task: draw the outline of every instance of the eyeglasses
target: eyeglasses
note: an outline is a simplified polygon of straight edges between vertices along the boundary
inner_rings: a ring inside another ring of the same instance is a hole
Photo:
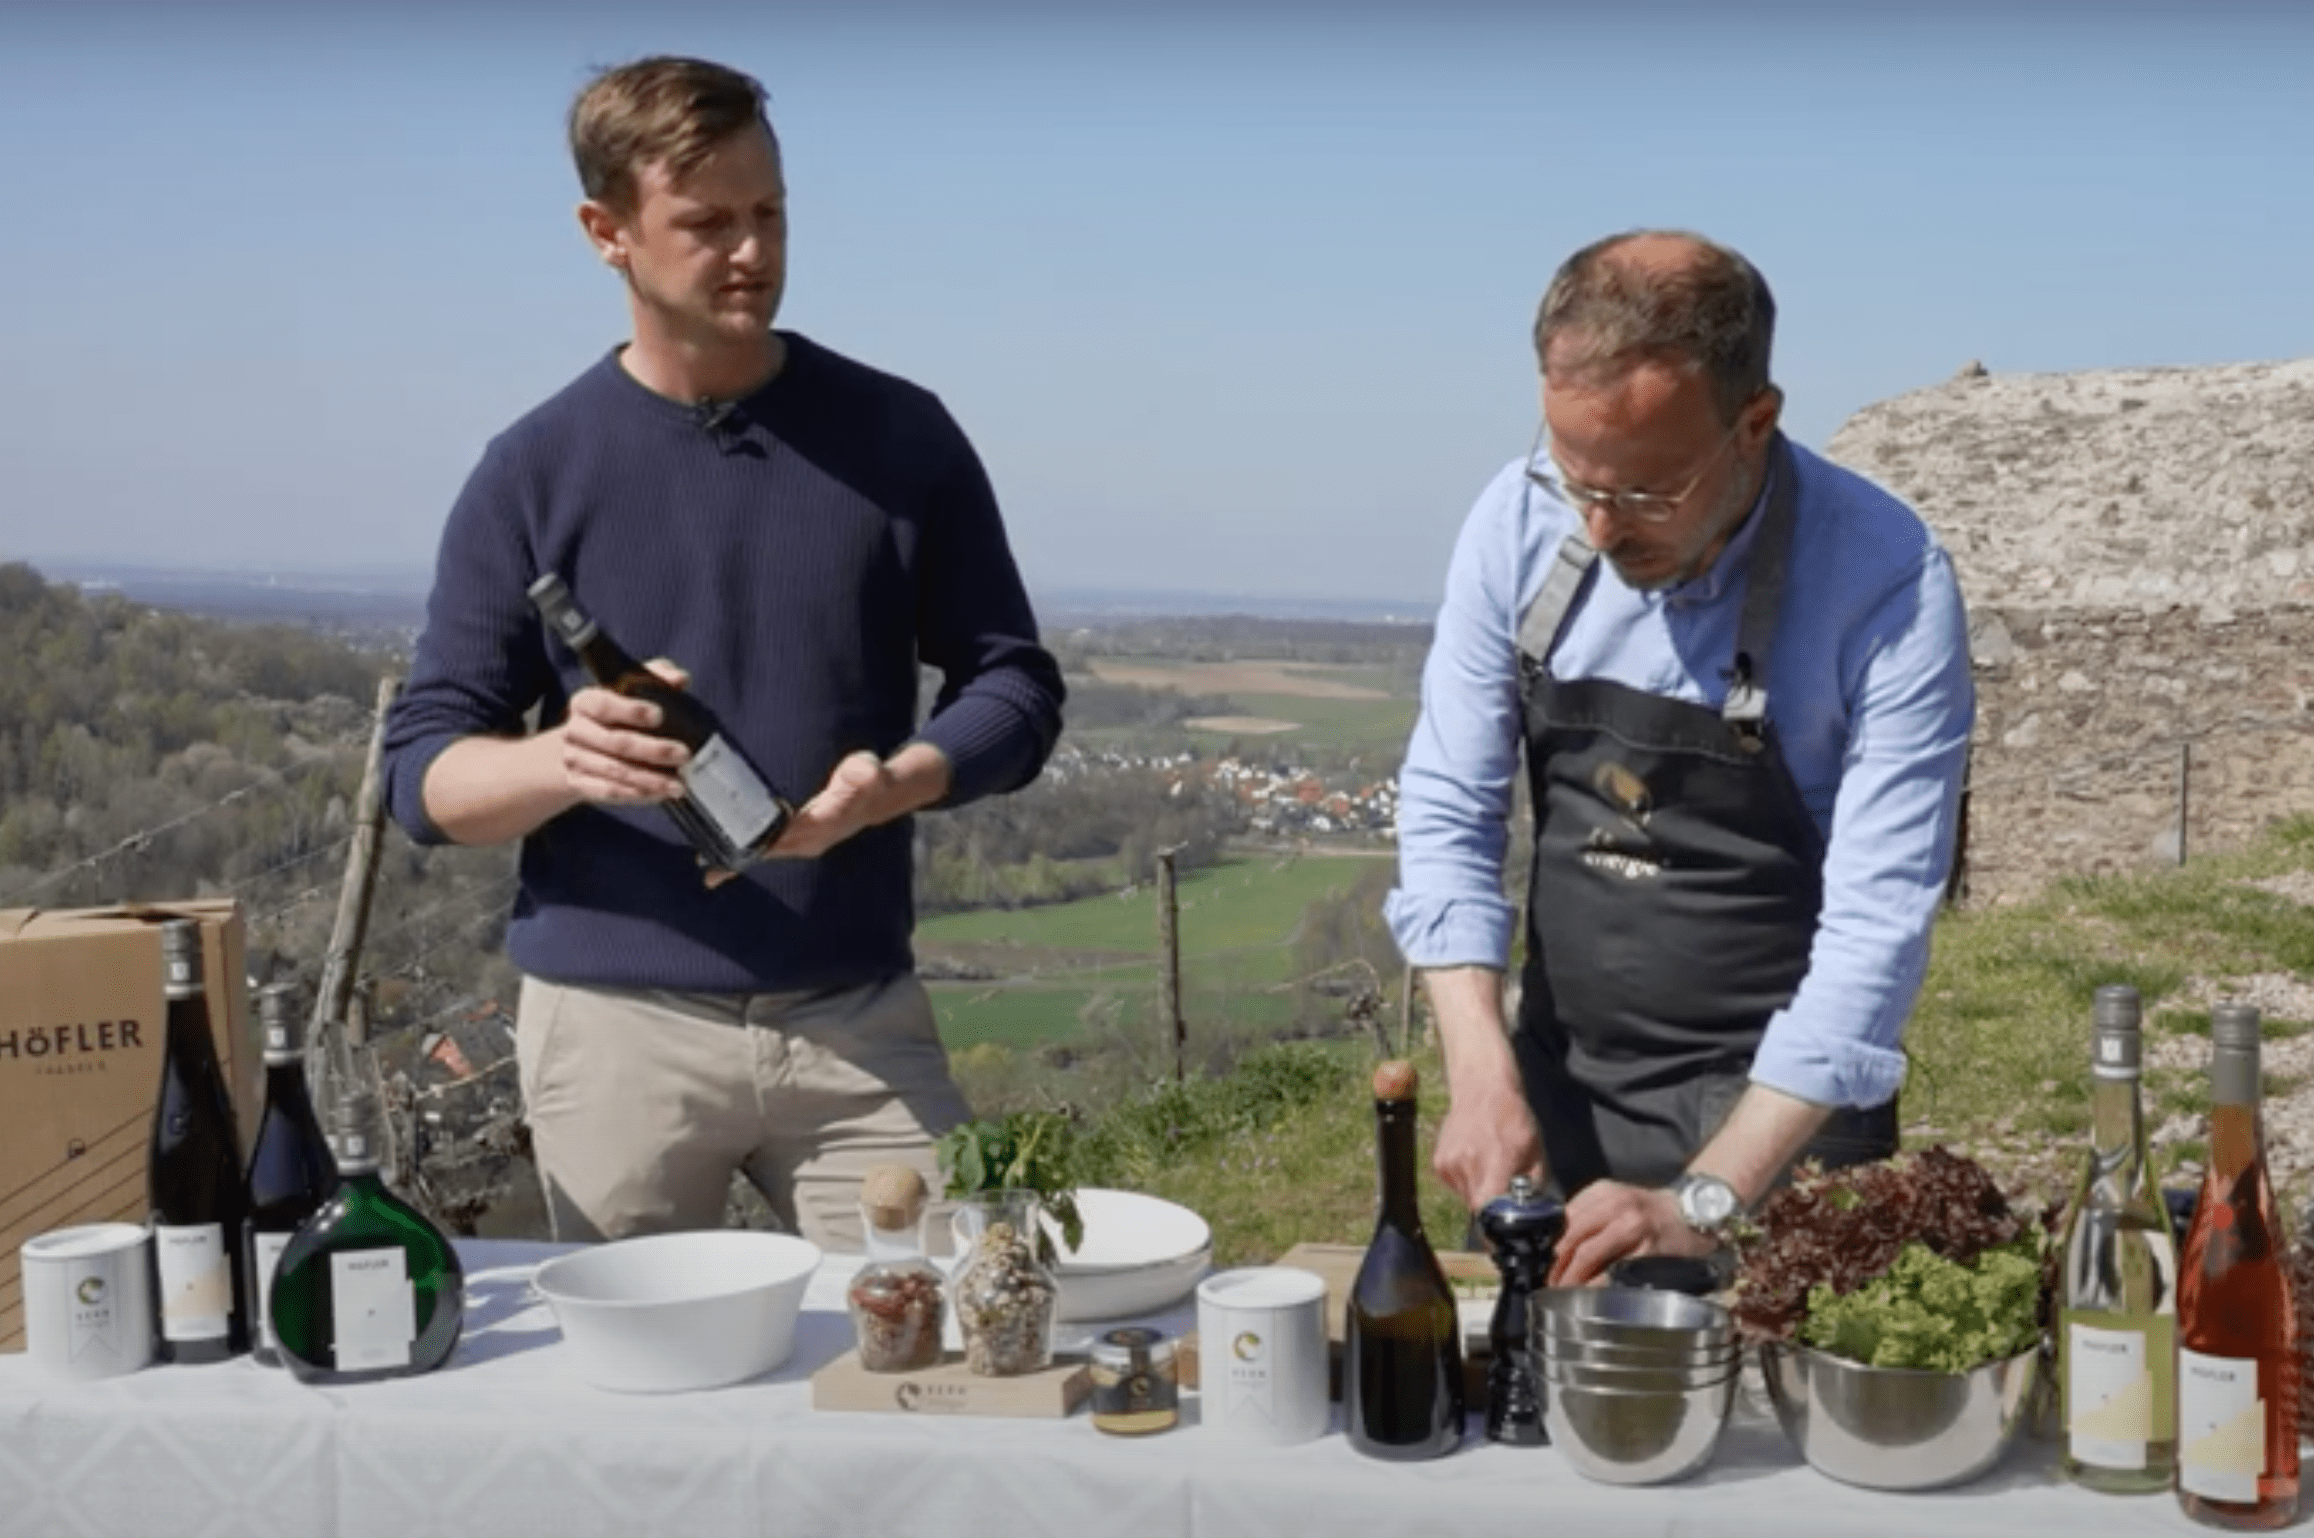
[[[1708,476],[1742,431],[1740,422],[1723,437],[1714,452],[1690,481],[1677,492],[1613,491],[1589,486],[1567,477],[1554,460],[1546,459],[1540,467],[1535,463],[1547,438],[1547,424],[1539,424],[1528,458],[1527,479],[1585,515],[1598,508],[1648,523],[1668,522]]]

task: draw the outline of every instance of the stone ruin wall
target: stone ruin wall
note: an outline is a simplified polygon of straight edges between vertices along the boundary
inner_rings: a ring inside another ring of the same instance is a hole
[[[1969,606],[1979,712],[1973,752],[1967,902],[2004,904],[2033,895],[2055,877],[2157,869],[2176,860],[2179,743],[2189,741],[2187,857],[2240,845],[2280,818],[2314,812],[2314,359],[2290,362],[2047,375],[1993,374],[1972,363],[1951,380],[1868,407],[1839,429],[1826,453],[1901,495],[1925,516],[1951,553]]]
[[[2314,606],[2292,606],[2210,623],[2193,611],[1975,609],[1970,617],[1979,713],[1972,747],[1970,820],[1965,902],[1994,905],[2030,897],[2058,876],[2130,873],[2176,864],[2180,743],[2186,744],[2186,857],[2241,846],[2278,819],[2314,812]]]

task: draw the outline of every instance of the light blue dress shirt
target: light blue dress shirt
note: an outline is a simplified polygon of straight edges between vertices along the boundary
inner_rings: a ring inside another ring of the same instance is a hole
[[[1926,969],[1930,932],[1947,881],[1974,709],[1964,610],[1950,561],[1922,520],[1883,489],[1793,444],[1798,493],[1783,610],[1769,665],[1769,715],[1785,762],[1826,843],[1823,904],[1806,974],[1792,1002],[1770,1019],[1751,1078],[1816,1104],[1865,1107],[1887,1100],[1904,1079],[1900,1037]],[[1515,635],[1575,514],[1527,479],[1525,459],[1508,464],[1479,497],[1460,534],[1423,679],[1421,710],[1400,777],[1400,880],[1384,912],[1403,955],[1418,967],[1507,966],[1517,914],[1501,888],[1509,815],[1523,748]],[[1559,679],[1600,678],[1717,709],[1724,699],[1757,517],[1750,518],[1703,575],[1658,593],[1632,590],[1605,559],[1549,660]]]

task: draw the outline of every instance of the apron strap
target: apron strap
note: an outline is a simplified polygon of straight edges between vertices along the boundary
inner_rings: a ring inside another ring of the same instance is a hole
[[[1768,707],[1767,680],[1771,648],[1779,620],[1791,534],[1797,477],[1789,443],[1779,430],[1770,455],[1770,488],[1762,523],[1750,553],[1746,594],[1738,628],[1736,655],[1721,715],[1748,751],[1757,752],[1763,746]]]
[[[1595,567],[1597,553],[1579,523],[1561,540],[1539,592],[1522,617],[1516,643],[1523,669],[1530,672],[1540,672]]]
[[[1770,488],[1762,524],[1752,548],[1744,607],[1738,625],[1737,650],[1721,717],[1754,752],[1763,741],[1768,702],[1766,681],[1770,651],[1780,616],[1797,478],[1788,442],[1779,431],[1771,453]],[[1521,618],[1516,644],[1523,667],[1530,672],[1541,672],[1595,568],[1597,553],[1579,524],[1563,537],[1538,593]]]

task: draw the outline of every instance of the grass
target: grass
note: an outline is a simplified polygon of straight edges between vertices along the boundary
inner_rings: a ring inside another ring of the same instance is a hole
[[[2190,979],[2314,971],[2314,912],[2242,882],[2314,865],[2314,819],[2293,819],[2252,849],[2195,863],[2181,871],[2060,882],[2039,900],[2011,907],[1949,914],[1938,927],[1931,968],[1905,1042],[1913,1063],[1904,1105],[1908,1123],[1940,1130],[2002,1128],[2013,1134],[2076,1135],[2086,1123],[2083,1063],[2094,990],[2103,983],[2127,983],[2139,988],[2154,1035],[2207,1035],[2208,1012],[2165,1002]],[[2168,1108],[2187,1112],[2206,1106],[2206,1088],[2188,1085],[2165,1092]],[[2310,1022],[2269,1021],[2268,1035],[2277,1039],[2305,1031]]]
[[[1159,986],[1159,931],[1156,886],[1151,882],[1131,891],[1031,909],[958,913],[930,919],[917,930],[922,954],[967,957],[1002,974],[1001,982],[935,983],[931,989],[944,1040],[953,1048],[993,1042],[1015,1047],[1074,1038],[1106,1025],[1153,1021]],[[1285,988],[1293,972],[1293,943],[1308,906],[1352,887],[1367,863],[1347,858],[1238,859],[1184,874],[1177,885],[1183,1011],[1192,1019],[1220,1020],[1273,1033],[1291,1020],[1294,1005]]]
[[[1908,1141],[1936,1140],[1982,1157],[1998,1171],[2006,1155],[2072,1167],[2087,1120],[2087,1036],[2095,987],[2125,981],[2141,989],[2154,1033],[2207,1033],[2207,1012],[2163,1003],[2194,977],[2216,980],[2265,972],[2314,971],[2314,913],[2239,883],[2314,866],[2314,819],[2296,819],[2242,853],[2200,860],[2182,871],[2061,884],[2033,903],[1946,915],[1939,925],[1931,968],[1906,1040],[1913,1067],[1903,1101]],[[1184,1091],[1140,1089],[1087,1124],[1103,1177],[1088,1184],[1127,1184],[1187,1204],[1214,1224],[1219,1265],[1268,1261],[1300,1241],[1362,1244],[1370,1235],[1374,1206],[1372,1111],[1364,1075],[1375,1054],[1369,1041],[1269,1049],[1310,1054],[1280,1068],[1250,1053],[1233,1075],[1195,1080]],[[2207,1109],[2207,1084],[2184,1070],[2154,1069],[2146,1076],[2146,1112],[2155,1122]],[[1421,1181],[1426,1223],[1440,1248],[1459,1247],[1464,1225],[1457,1201],[1426,1171]],[[1426,1161],[1445,1105],[1437,1053],[1423,1049],[1423,1156]],[[2156,1155],[2166,1173],[2207,1159],[2206,1142],[2184,1136]],[[2314,1022],[2269,1020],[2267,1035],[2278,1040],[2303,1033]],[[2271,1091],[2293,1086],[2284,1076],[2269,1076]]]
[[[1281,859],[1238,858],[1182,874],[1177,884],[1183,958],[1217,955],[1291,937],[1308,905],[1349,887],[1360,869],[1354,860],[1292,857]],[[967,943],[1011,945],[1023,954],[1090,951],[1156,956],[1158,944],[1157,887],[1153,881],[1127,891],[1043,907],[1006,911],[984,910],[943,915],[927,920],[917,930],[918,946],[927,949]]]
[[[1385,773],[1402,758],[1416,718],[1417,702],[1411,699],[1350,699],[1258,694],[1235,692],[1229,696],[1241,714],[1295,722],[1294,730],[1258,735],[1198,730],[1192,736],[1217,744],[1239,735],[1259,755],[1291,758],[1291,748],[1370,755],[1378,761],[1376,774]]]
[[[1163,1085],[1130,1100],[1096,1122],[1084,1150],[1084,1183],[1141,1190],[1179,1202],[1206,1217],[1214,1230],[1217,1267],[1273,1260],[1298,1242],[1365,1243],[1374,1222],[1377,1177],[1370,1072],[1375,1056],[1370,1042],[1276,1044],[1249,1054],[1227,1078],[1192,1079],[1186,1086]],[[1466,1221],[1458,1200],[1425,1171],[1419,1180],[1426,1226],[1438,1248],[1460,1248]],[[1423,1101],[1421,1144],[1427,1157],[1445,1102],[1435,1088]],[[1434,1049],[1415,1055],[1428,1086],[1442,1083],[1442,1069]]]

